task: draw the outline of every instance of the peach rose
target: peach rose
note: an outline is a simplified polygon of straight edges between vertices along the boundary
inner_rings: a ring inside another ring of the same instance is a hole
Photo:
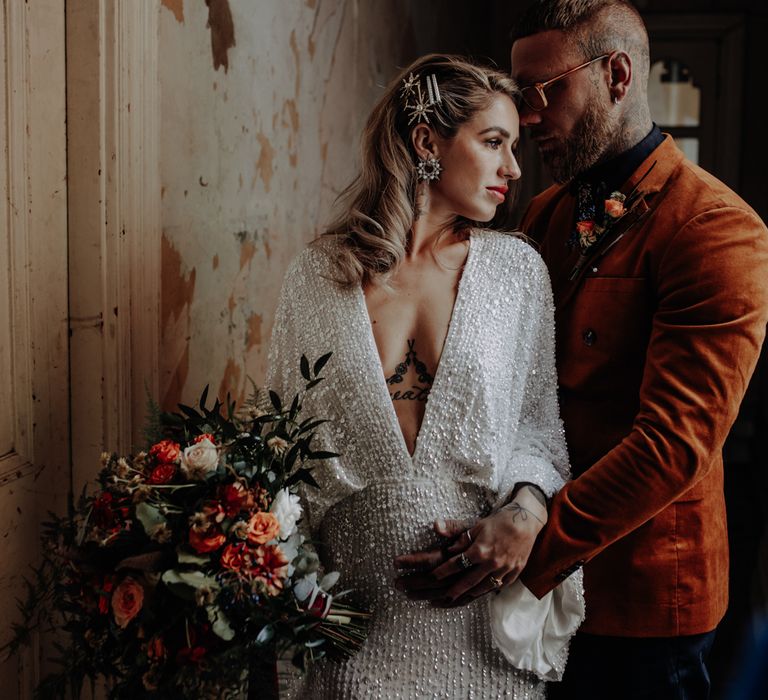
[[[200,554],[212,552],[220,548],[226,542],[226,536],[217,529],[212,528],[199,532],[192,528],[189,534],[189,542],[191,547]]]
[[[623,202],[615,199],[606,199],[605,202],[605,212],[612,218],[618,218],[625,213],[625,207]]]
[[[180,452],[180,445],[172,440],[165,439],[152,446],[149,452],[150,456],[160,463],[173,463],[179,460]]]
[[[219,459],[218,450],[212,441],[208,437],[204,437],[200,441],[184,449],[181,460],[181,467],[183,472],[191,479],[200,481],[205,480],[208,474],[216,470]]]
[[[584,220],[576,223],[576,229],[578,233],[583,235],[591,233],[594,229],[595,225],[593,220]]]
[[[124,628],[134,619],[141,609],[143,605],[144,593],[143,587],[133,578],[127,576],[115,589],[112,596],[111,605],[115,621],[120,628]]]
[[[247,540],[253,545],[261,545],[277,537],[280,531],[280,523],[274,514],[266,512],[258,512],[252,516],[248,523],[248,529]]]

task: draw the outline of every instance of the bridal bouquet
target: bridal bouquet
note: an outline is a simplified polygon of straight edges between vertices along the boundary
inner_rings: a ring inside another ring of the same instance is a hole
[[[273,391],[265,402],[257,394],[239,410],[230,401],[207,408],[207,388],[196,408],[180,405],[180,414],[162,414],[154,407],[148,450],[126,457],[104,453],[96,491],[45,526],[44,561],[28,583],[28,596],[9,651],[15,651],[34,627],[48,625],[65,630],[65,642],[60,646],[62,671],[44,680],[41,695],[58,696],[68,684],[77,696],[85,678],[106,677],[112,698],[142,697],[179,698],[219,697],[222,688],[242,686],[246,669],[290,651],[300,667],[306,658],[352,655],[364,639],[367,614],[342,604],[327,592],[339,576],[335,572],[318,579],[318,559],[297,529],[302,510],[296,489],[300,481],[316,486],[306,462],[336,456],[311,448],[314,431],[323,421],[311,417],[300,420],[301,394],[286,407]],[[321,357],[313,366],[302,356],[301,369],[309,392],[323,378],[318,376],[331,354]]]

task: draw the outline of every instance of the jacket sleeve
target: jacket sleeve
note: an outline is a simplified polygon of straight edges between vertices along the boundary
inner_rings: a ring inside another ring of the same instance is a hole
[[[698,214],[678,231],[663,254],[657,267],[656,306],[640,391],[638,409],[629,435],[576,479],[567,483],[553,500],[547,527],[542,531],[522,577],[526,586],[539,597],[555,587],[560,579],[616,541],[635,530],[692,488],[715,463],[737,412],[758,357],[768,318],[768,233],[758,217],[745,209],[726,207]]]

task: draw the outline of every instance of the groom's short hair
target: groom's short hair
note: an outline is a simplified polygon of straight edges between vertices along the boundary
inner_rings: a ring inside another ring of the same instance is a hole
[[[561,30],[587,60],[614,50],[625,50],[632,58],[642,83],[646,84],[649,68],[649,57],[648,38],[644,23],[637,9],[627,0],[535,0],[517,21],[511,32],[511,42],[542,32],[552,30]]]

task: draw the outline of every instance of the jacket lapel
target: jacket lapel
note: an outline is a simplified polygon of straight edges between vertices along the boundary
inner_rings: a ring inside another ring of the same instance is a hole
[[[548,201],[543,204],[540,210],[541,216],[531,216],[542,222],[545,232],[539,232],[542,255],[547,263],[552,281],[556,309],[560,310],[569,303],[594,263],[608,255],[629,235],[633,235],[646,220],[650,213],[655,193],[660,191],[684,157],[669,135],[665,135],[665,139],[634,172],[620,190],[625,194],[630,194],[637,188],[638,199],[632,207],[584,257],[575,247],[568,246],[567,242],[574,224],[575,198],[569,193],[567,184],[554,189]]]

